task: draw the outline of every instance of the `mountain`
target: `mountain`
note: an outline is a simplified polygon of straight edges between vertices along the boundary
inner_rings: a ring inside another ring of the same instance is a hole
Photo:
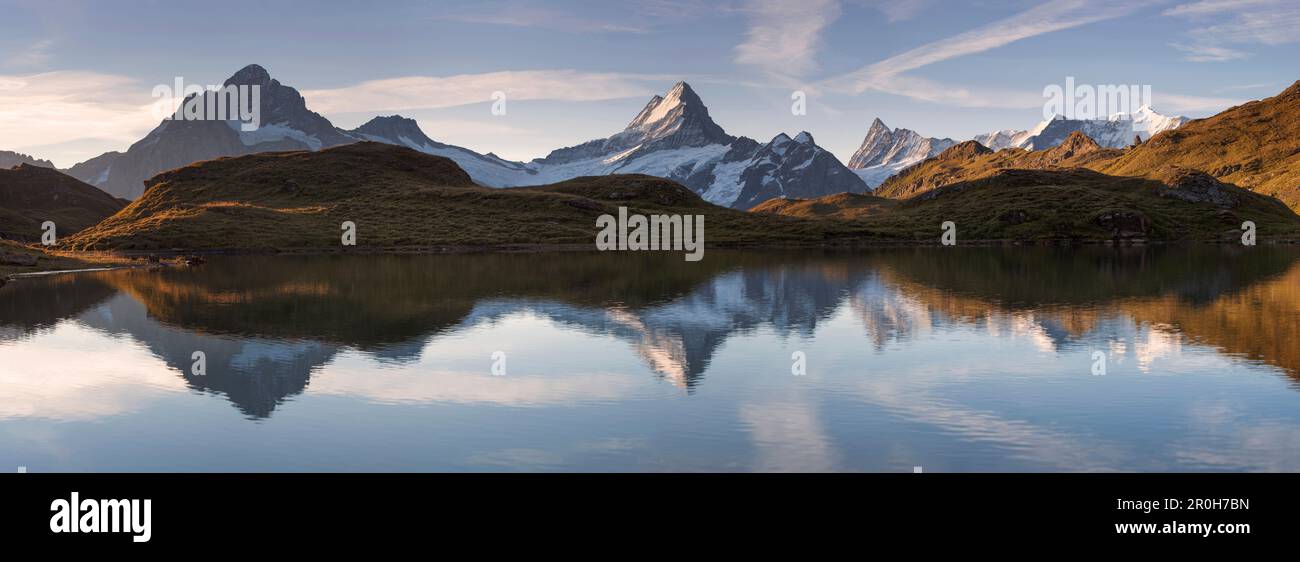
[[[1300,217],[1277,200],[1218,182],[1203,173],[1185,170],[1159,179],[1111,176],[1084,168],[1019,169],[995,169],[985,176],[945,184],[887,204],[877,199],[863,201],[834,196],[777,205],[772,201],[756,209],[784,216],[847,220],[888,239],[936,244],[944,221],[952,221],[957,227],[959,241],[1051,241],[1096,242],[1120,240],[1165,241],[1240,242],[1242,221],[1256,221],[1261,236],[1288,241],[1300,235]],[[994,155],[975,141],[966,141],[984,151],[981,157]]]
[[[96,188],[49,167],[22,164],[12,169],[0,169],[0,237],[10,240],[37,241],[43,235],[41,224],[46,221],[54,221],[58,238],[68,236],[95,224],[123,208],[125,203]]]
[[[1261,239],[1300,237],[1300,218],[1276,200],[1220,183],[1197,171],[1164,180],[1114,177],[1084,169],[996,170],[991,176],[950,184],[901,201],[858,200],[863,196],[838,194],[817,198],[806,216],[780,212],[745,212],[713,205],[685,186],[666,179],[643,175],[588,176],[545,186],[496,189],[479,186],[451,160],[384,143],[362,142],[316,151],[262,153],[207,161],[156,175],[143,195],[118,213],[60,242],[63,249],[127,251],[253,250],[341,251],[340,224],[355,222],[358,249],[505,248],[591,248],[598,234],[597,217],[628,209],[629,214],[704,215],[708,248],[838,246],[906,242],[934,244],[941,221],[952,220],[961,225],[963,240],[1055,240],[1098,241],[1125,238],[1152,240],[1222,240],[1228,233],[1238,235],[1243,216],[1258,222]],[[775,151],[810,150],[811,140],[792,139],[763,147]],[[850,213],[822,214],[842,200],[861,208]],[[989,150],[971,141],[940,155],[968,146]]]
[[[653,96],[647,104],[621,132],[607,138],[594,140],[572,147],[555,150],[543,159],[535,160],[534,164],[545,167],[599,159],[604,160],[616,155],[618,162],[626,162],[656,151],[730,145],[738,139],[727,134],[711,119],[707,106],[686,82],[677,82],[665,96]]]
[[[11,168],[24,164],[48,168],[55,168],[54,164],[47,160],[38,160],[31,156],[25,154],[9,151],[0,151],[0,170]]]
[[[828,152],[813,144],[811,135],[803,133],[792,139],[782,133],[764,146],[749,138],[730,136],[712,120],[707,107],[689,85],[681,81],[663,96],[655,95],[622,131],[612,136],[561,149],[526,164],[431,140],[413,120],[398,116],[378,117],[349,132],[335,127],[325,118],[309,110],[296,89],[278,83],[259,65],[249,65],[227,80],[224,85],[261,85],[261,128],[251,132],[241,131],[237,121],[200,121],[166,120],[124,153],[108,153],[72,167],[69,174],[118,196],[130,199],[142,194],[144,181],[160,172],[213,158],[273,151],[317,150],[365,140],[397,145],[453,160],[481,185],[495,187],[544,185],[583,176],[618,174],[646,174],[679,181],[715,204],[743,209],[774,196],[816,196],[831,193],[868,191],[868,187]],[[787,144],[798,139],[798,147]]]
[[[863,142],[851,158],[848,165],[868,186],[875,187],[881,184],[884,180],[911,165],[936,155],[957,143],[948,137],[943,139],[924,137],[912,130],[898,128],[891,130],[878,118],[873,121]]]
[[[1123,151],[1103,147],[1077,130],[1055,147],[1042,150],[1004,150],[995,152],[976,141],[965,141],[946,150],[939,155],[908,168],[887,180],[876,189],[876,195],[889,198],[903,199],[956,183],[988,177],[1006,169],[1024,169],[1028,170],[1082,167],[1095,162],[1117,157]]]
[[[265,69],[257,65],[248,65],[226,80],[222,86],[237,85],[260,86],[260,127],[254,131],[242,131],[238,121],[200,120],[164,120],[147,135],[123,153],[109,153],[73,167],[67,171],[81,181],[94,185],[117,197],[134,199],[144,191],[143,182],[159,172],[214,158],[270,151],[315,150],[357,141],[332,125],[327,119],[307,109],[304,100],[297,90],[272,79]],[[218,94],[205,91],[204,99]]]
[[[973,140],[990,149],[996,151],[1013,147],[1020,148],[1033,133],[1028,130],[1005,129],[989,133],[974,136]]]
[[[64,172],[90,185],[102,188],[107,182],[114,163],[123,153],[116,151],[111,151],[74,165]]]
[[[995,151],[1013,147],[1031,150],[1041,150],[1057,146],[1073,133],[1080,132],[1106,148],[1124,148],[1134,144],[1135,137],[1144,141],[1161,132],[1178,128],[1192,120],[1182,116],[1168,116],[1158,113],[1149,106],[1145,105],[1132,114],[1117,113],[1106,119],[1071,119],[1058,115],[1042,122],[1030,130],[1004,130],[975,136],[974,140]]]
[[[1145,175],[1170,166],[1199,170],[1219,179],[1281,200],[1293,209],[1300,209],[1300,80],[1276,96],[1236,106],[1209,118],[1196,120],[1144,142],[1108,164],[1097,168],[1107,173],[1119,175]]]
[[[448,158],[454,161],[478,183],[490,187],[500,187],[520,184],[521,179],[537,173],[523,163],[504,160],[492,154],[482,155],[469,149],[437,142],[427,137],[414,120],[397,115],[378,117],[347,133],[360,139],[407,147],[428,154]]]
[[[745,137],[732,137],[713,121],[701,99],[686,82],[678,82],[665,96],[654,96],[624,130],[612,136],[557,150],[527,165],[537,173],[523,181],[541,183],[560,181],[577,176],[636,173],[658,176],[680,182],[713,204],[740,209],[747,209],[769,198],[782,196],[803,197],[842,192],[862,193],[870,189],[832,154],[817,145],[810,134],[802,132],[792,138],[782,132],[765,145]]]
[[[817,243],[847,231],[832,225],[813,230],[800,222],[712,206],[694,192],[670,180],[642,175],[620,175],[578,178],[548,186],[496,189],[479,186],[453,160],[378,142],[361,142],[315,151],[261,153],[201,162],[156,175],[143,195],[116,214],[65,241],[69,249],[86,250],[341,249],[341,223],[351,220],[356,225],[357,245],[366,248],[417,247],[488,247],[573,244],[590,249],[598,234],[597,216],[619,214],[619,207],[628,207],[629,213],[705,215],[709,246],[755,241]]]
[[[525,164],[430,140],[414,121],[396,116],[378,118],[348,133],[363,139],[405,146],[424,153],[451,158],[481,184],[492,187],[534,186],[555,183],[579,177],[618,174],[643,174],[670,179],[687,186],[711,203],[744,210],[767,199],[782,196],[811,197],[840,192],[861,193],[869,189],[829,152],[816,145],[811,135],[803,132],[792,138],[782,132],[765,145],[745,137],[732,137],[713,121],[701,98],[686,82],[678,82],[664,96],[654,95],[622,131],[611,136],[560,149]]]

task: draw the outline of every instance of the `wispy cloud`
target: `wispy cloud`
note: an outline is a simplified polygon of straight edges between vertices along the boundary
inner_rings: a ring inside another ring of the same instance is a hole
[[[639,17],[670,21],[695,20],[709,17],[742,13],[746,10],[742,0],[639,0],[632,3],[634,13]]]
[[[744,42],[736,47],[736,63],[754,66],[773,76],[790,77],[803,76],[817,68],[815,57],[820,46],[822,31],[839,17],[841,10],[838,0],[751,0],[747,6],[750,25]]]
[[[999,21],[918,47],[852,72],[823,81],[820,86],[829,90],[858,94],[871,90],[901,95],[921,100],[973,107],[1026,107],[1041,103],[1043,98],[1036,92],[1031,94],[1000,89],[969,89],[941,84],[930,80],[906,76],[907,72],[948,60],[984,52],[1026,39],[1102,21],[1122,17],[1151,4],[1152,0],[1104,0],[1098,1],[1076,0],[1053,0]]]
[[[32,43],[17,53],[3,60],[3,66],[11,68],[38,68],[46,66],[52,58],[50,51],[55,41],[46,39]]]
[[[1250,55],[1244,52],[1225,47],[1201,44],[1187,44],[1171,43],[1170,46],[1185,53],[1184,59],[1193,62],[1221,62],[1246,58]]]
[[[894,23],[909,20],[913,18],[930,6],[934,2],[931,0],[867,0],[867,4],[878,10],[885,15],[887,21]]]
[[[643,25],[587,17],[575,14],[569,11],[525,0],[505,0],[487,3],[475,3],[470,7],[441,11],[435,15],[435,19],[460,22],[530,28],[539,28],[551,30],[584,33],[646,33],[650,29]]]
[[[1278,83],[1274,82],[1263,82],[1261,83],[1245,84],[1221,87],[1214,91],[1220,93],[1256,90],[1269,90],[1277,87]]]
[[[1185,59],[1194,62],[1219,62],[1246,58],[1250,53],[1225,45],[1281,45],[1300,41],[1300,4],[1292,0],[1203,0],[1176,6],[1165,11],[1165,15],[1187,19],[1199,25],[1188,32],[1189,41],[1171,45],[1185,53]]]
[[[1182,4],[1166,10],[1163,14],[1173,16],[1200,16],[1232,11],[1237,11],[1246,8],[1278,4],[1277,0],[1202,0],[1195,2]]]
[[[307,90],[303,92],[313,110],[324,113],[363,112],[394,110],[445,108],[492,101],[492,93],[499,91],[504,92],[509,100],[594,101],[651,95],[676,78],[669,76],[635,74],[582,72],[574,70],[539,70],[535,71],[507,71],[439,77],[431,76],[412,76],[368,81],[343,88]]]
[[[151,109],[155,102],[151,95],[151,88],[125,77],[91,72],[60,71],[28,75],[0,75],[0,138],[8,142],[21,141],[23,146],[53,145],[83,139],[104,139],[120,142],[124,146],[140,138],[158,123]]]
[[[1152,106],[1159,110],[1176,113],[1185,113],[1200,114],[1218,112],[1232,106],[1238,105],[1246,100],[1235,98],[1229,98],[1213,96],[1199,96],[1172,94],[1158,91],[1153,94]]]

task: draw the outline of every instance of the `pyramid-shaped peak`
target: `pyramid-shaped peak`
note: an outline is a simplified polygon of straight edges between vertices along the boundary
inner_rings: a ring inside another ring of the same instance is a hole
[[[395,114],[390,116],[378,116],[373,118],[367,122],[367,125],[371,124],[414,125],[416,124],[416,120]]]
[[[713,143],[727,144],[735,139],[726,134],[710,117],[707,107],[686,82],[678,82],[663,96],[655,95],[627,126],[620,142],[630,141],[637,143],[674,137],[666,143],[671,145],[690,146],[701,146]]]
[[[380,116],[371,119],[351,132],[387,139],[396,142],[404,137],[409,141],[419,143],[424,142],[428,139],[415,120],[398,115]]]
[[[669,99],[678,99],[685,103],[702,103],[700,98],[687,82],[683,81],[678,81],[669,91],[666,97]]]
[[[637,116],[628,125],[628,129],[644,128],[651,127],[670,118],[679,118],[689,111],[703,110],[707,116],[707,110],[700,99],[685,81],[681,81],[674,85],[664,96],[654,95]]]
[[[993,153],[993,151],[979,142],[972,140],[967,140],[950,147],[941,152],[937,157],[942,160],[963,160],[985,154]]]
[[[227,79],[223,85],[254,85],[269,86],[271,82],[271,78],[268,71],[263,67],[257,64],[249,64]]]
[[[1083,132],[1079,131],[1072,131],[1061,144],[1061,146],[1069,146],[1074,148],[1081,147],[1099,147],[1095,141]]]
[[[878,117],[873,120],[869,130],[878,130],[889,131],[889,127]]]

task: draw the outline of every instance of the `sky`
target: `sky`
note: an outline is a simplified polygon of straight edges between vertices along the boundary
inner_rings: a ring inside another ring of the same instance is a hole
[[[142,1],[0,0],[0,149],[24,152],[66,167],[109,150],[124,150],[156,126],[154,86],[173,83],[218,84],[248,63],[262,64],[279,82],[300,89],[310,107],[343,128],[356,127],[376,115],[399,114],[416,119],[431,139],[517,160],[541,157],[554,149],[612,135],[627,124],[654,94],[666,92],[679,79],[690,83],[726,132],[766,142],[779,133],[807,132],[846,163],[874,118],[930,136],[963,139],[999,129],[1029,129],[1043,118],[1044,88],[1072,77],[1080,85],[1150,85],[1153,105],[1160,113],[1204,117],[1239,103],[1276,94],[1300,77],[1300,1],[1290,0],[586,0],[391,1],[371,4],[326,1]],[[493,92],[506,93],[505,115],[492,113]],[[795,91],[806,98],[805,114],[791,112]]]

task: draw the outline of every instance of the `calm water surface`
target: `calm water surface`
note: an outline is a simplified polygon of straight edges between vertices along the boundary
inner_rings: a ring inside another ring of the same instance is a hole
[[[909,249],[837,254],[709,252],[703,262],[685,263],[680,255],[608,254],[221,258],[201,267],[105,272],[20,280],[0,288],[0,465],[32,471],[890,471],[1196,471],[1300,471],[1300,250],[1271,248],[1087,249]],[[206,375],[191,375],[194,351],[206,354]],[[796,351],[806,357],[806,375],[791,374]],[[493,375],[494,352],[504,353],[505,374]],[[1105,376],[1093,375],[1095,352],[1104,354]]]

